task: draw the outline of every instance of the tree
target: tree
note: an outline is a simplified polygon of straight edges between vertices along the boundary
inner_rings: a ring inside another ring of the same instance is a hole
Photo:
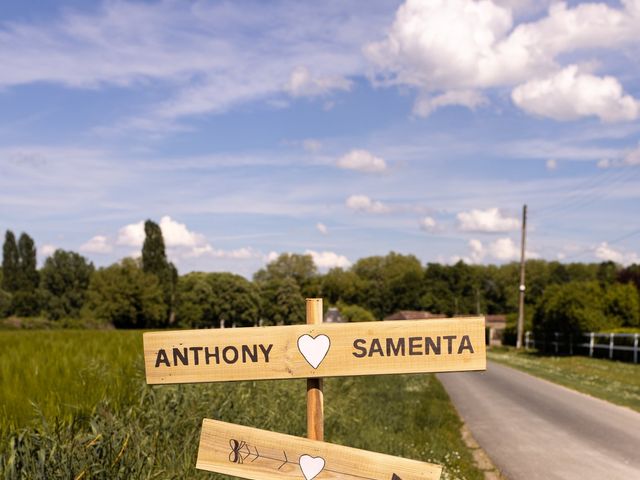
[[[18,241],[19,263],[19,290],[22,290],[26,292],[33,292],[38,288],[39,280],[39,275],[37,269],[37,260],[35,244],[32,238],[27,233],[22,233]]]
[[[45,309],[49,318],[55,320],[65,317],[77,317],[86,300],[86,293],[94,267],[87,259],[77,253],[58,249],[46,261],[40,273],[41,279],[41,286],[45,293]]]
[[[3,254],[2,269],[3,273],[2,284],[2,289],[10,293],[16,292],[20,287],[20,258],[15,236],[12,231],[7,230],[5,234],[5,240],[3,246]]]
[[[277,277],[261,283],[260,288],[260,292],[262,299],[262,312],[268,323],[274,325],[280,325],[299,324],[305,322],[305,300],[298,285],[292,277],[277,278]]]
[[[400,309],[416,309],[420,307],[420,301],[423,291],[423,270],[420,262],[414,255],[405,255],[391,252],[387,255],[367,257],[357,261],[351,269],[361,279],[362,285],[361,294],[358,303],[372,312],[376,317],[381,318]]]
[[[144,225],[145,233],[145,238],[142,249],[142,268],[145,273],[153,274],[157,277],[163,292],[163,298],[167,307],[168,315],[168,323],[173,323],[175,297],[178,273],[174,265],[167,260],[163,235],[160,226],[151,220],[147,220]]]
[[[350,322],[367,322],[376,320],[375,316],[371,312],[360,306],[356,305],[350,305],[339,303],[338,306],[340,314],[345,321]]]
[[[119,263],[99,270],[93,274],[87,291],[88,301],[84,309],[86,313],[106,323],[110,323],[119,328],[146,328],[164,326],[167,318],[167,308],[163,298],[163,292],[156,276],[150,273],[144,272],[138,263],[129,257]]]
[[[583,332],[599,331],[608,328],[615,327],[615,320],[609,319],[605,316],[605,305],[603,292],[597,281],[588,282],[571,282],[560,285],[552,285],[547,288],[534,314],[534,326],[548,333],[556,332],[577,334]]]
[[[610,324],[617,327],[622,326],[627,326],[632,327],[640,325],[640,300],[638,292],[632,284],[621,284],[617,283],[609,286],[606,290],[604,301],[605,305],[604,312]]]
[[[329,270],[321,279],[321,296],[325,298],[331,306],[339,302],[343,302],[347,304],[352,304],[357,302],[359,292],[362,287],[360,278],[352,271],[346,271],[339,267],[336,267]]]
[[[305,255],[290,253],[283,253],[265,267],[254,274],[254,281],[259,284],[278,279],[290,278],[294,280],[304,296],[312,296],[315,292],[313,280],[317,276],[318,272],[311,255]]]
[[[193,272],[179,278],[177,283],[176,304],[176,320],[178,324],[193,328],[213,327],[216,326],[216,319],[213,308],[213,302],[214,294],[212,285],[208,280],[208,274],[200,272]]]
[[[229,273],[210,273],[207,279],[211,286],[213,294],[212,301],[213,314],[217,320],[218,325],[224,320],[226,325],[247,326],[257,325],[259,319],[261,300],[258,289],[253,283],[241,276]]]

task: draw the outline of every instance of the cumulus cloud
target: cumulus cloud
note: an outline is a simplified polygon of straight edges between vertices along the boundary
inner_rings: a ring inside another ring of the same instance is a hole
[[[113,247],[106,236],[98,235],[92,238],[84,244],[80,246],[80,251],[83,252],[90,253],[105,254],[110,253],[113,249]]]
[[[387,167],[385,160],[372,154],[366,150],[359,149],[355,149],[342,156],[337,162],[337,166],[343,169],[355,170],[370,173],[376,173],[385,171]]]
[[[546,166],[547,170],[552,171],[556,170],[558,167],[558,163],[556,159],[548,159],[546,162]]]
[[[619,264],[627,265],[640,262],[640,257],[634,252],[624,252],[611,247],[607,242],[603,242],[595,248],[594,255],[599,259],[605,261],[612,261]]]
[[[376,214],[381,214],[388,213],[391,211],[390,207],[379,201],[373,200],[367,196],[363,195],[352,195],[346,199],[346,205],[350,210]]]
[[[459,229],[463,231],[495,233],[496,232],[505,232],[518,229],[520,226],[520,222],[518,218],[505,216],[498,208],[491,208],[484,210],[474,209],[467,212],[461,212],[457,214]]]
[[[345,78],[338,76],[313,76],[308,68],[303,66],[298,66],[292,71],[288,82],[285,88],[292,97],[315,96],[319,96],[327,94],[334,90],[349,90],[352,82]]]
[[[611,76],[599,77],[593,75],[579,73],[577,66],[572,65],[547,77],[532,80],[514,89],[512,93],[512,98],[515,104],[528,113],[563,121],[574,120],[582,117],[596,116],[605,122],[629,121],[637,119],[640,114],[640,103],[629,95],[625,94],[619,81]]]
[[[55,252],[56,248],[55,246],[48,244],[44,244],[39,250],[43,257],[47,257],[52,255]]]
[[[442,107],[455,105],[464,106],[472,110],[484,105],[488,104],[488,100],[484,95],[477,91],[471,90],[463,90],[459,91],[450,91],[439,95],[431,96],[425,93],[420,95],[414,104],[413,109],[413,113],[420,117],[426,117],[438,109]]]
[[[426,216],[421,219],[420,220],[419,224],[421,229],[427,232],[433,232],[437,231],[438,227],[437,222],[433,218],[429,216]]]
[[[326,235],[328,234],[328,229],[326,225],[322,223],[318,222],[316,225],[316,228],[321,234]]]
[[[420,93],[414,109],[417,114],[427,115],[443,105],[459,105],[476,108],[484,102],[484,97],[477,91],[497,87],[516,87],[513,100],[527,112],[569,119],[594,114],[607,121],[627,120],[638,116],[634,100],[623,92],[618,82],[611,77],[572,74],[571,67],[561,63],[571,53],[588,49],[613,49],[638,42],[637,32],[640,27],[640,10],[637,0],[625,0],[620,8],[601,3],[585,3],[570,7],[565,3],[554,3],[546,15],[533,21],[516,23],[511,6],[522,10],[532,2],[509,1],[439,0],[407,0],[399,9],[385,39],[367,45],[364,52],[377,68],[376,81],[389,85],[408,85],[416,88]],[[572,84],[578,88],[556,108],[552,105],[559,94],[548,85]],[[545,107],[534,109],[533,98],[539,99]],[[594,93],[597,99],[585,98],[582,90]],[[621,111],[614,111],[616,105]]]
[[[451,259],[454,262],[460,260],[470,264],[477,264],[486,261],[491,261],[506,262],[519,260],[520,256],[520,248],[518,244],[508,237],[499,238],[485,245],[479,239],[472,239],[468,241],[469,252],[469,256],[456,256]],[[526,258],[537,258],[540,256],[535,252],[526,250]]]
[[[321,269],[328,269],[336,267],[347,268],[351,266],[351,262],[345,256],[329,251],[325,251],[319,252],[312,250],[306,250],[304,254],[310,255],[313,259],[314,263]]]

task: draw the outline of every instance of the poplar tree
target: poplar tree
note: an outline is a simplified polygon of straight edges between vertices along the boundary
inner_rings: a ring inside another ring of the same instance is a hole
[[[20,261],[17,243],[16,242],[15,236],[11,230],[7,230],[5,234],[5,240],[3,246],[3,252],[2,269],[3,273],[2,282],[2,289],[8,292],[16,292],[19,288],[19,276]]]
[[[157,277],[163,292],[164,299],[169,312],[169,323],[173,323],[174,317],[174,309],[175,289],[178,275],[175,266],[167,260],[163,235],[160,226],[151,220],[147,220],[144,225],[145,233],[145,238],[142,249],[142,268],[144,272],[152,274]]]
[[[19,289],[26,292],[33,292],[37,289],[39,281],[39,275],[37,269],[36,248],[33,240],[27,233],[22,233],[18,241],[19,263]]]

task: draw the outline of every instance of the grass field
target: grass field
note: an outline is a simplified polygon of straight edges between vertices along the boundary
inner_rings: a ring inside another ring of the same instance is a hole
[[[536,351],[517,352],[514,348],[500,347],[488,351],[488,359],[501,363],[590,395],[609,401],[616,404],[628,407],[640,412],[640,365],[603,359],[599,359],[580,356],[553,356],[539,355]]]
[[[103,331],[15,331],[0,333],[0,479],[103,479],[200,478],[225,479],[230,477],[197,471],[194,467],[202,418],[207,417],[301,436],[305,435],[305,380],[250,382],[149,387],[144,383],[141,332]],[[482,473],[474,467],[470,453],[461,440],[460,422],[441,385],[431,374],[394,376],[338,378],[325,380],[325,439],[330,442],[442,464],[446,467],[443,478],[482,479]]]

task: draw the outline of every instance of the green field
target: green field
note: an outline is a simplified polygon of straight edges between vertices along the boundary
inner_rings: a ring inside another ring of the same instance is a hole
[[[490,349],[488,353],[488,359],[504,364],[573,389],[611,402],[620,405],[628,407],[640,412],[640,365],[636,364],[581,356],[553,356],[541,355],[534,351],[517,351],[513,348],[500,347]]]
[[[120,331],[0,331],[0,477],[6,479],[55,479],[208,478],[221,479],[229,477],[196,471],[194,467],[202,418],[207,417],[301,436],[305,435],[305,380],[297,380],[149,387],[144,383],[141,333]],[[461,423],[441,385],[432,375],[391,376],[327,379],[325,383],[325,439],[330,442],[442,464],[445,468],[444,478],[483,479],[460,435]]]

